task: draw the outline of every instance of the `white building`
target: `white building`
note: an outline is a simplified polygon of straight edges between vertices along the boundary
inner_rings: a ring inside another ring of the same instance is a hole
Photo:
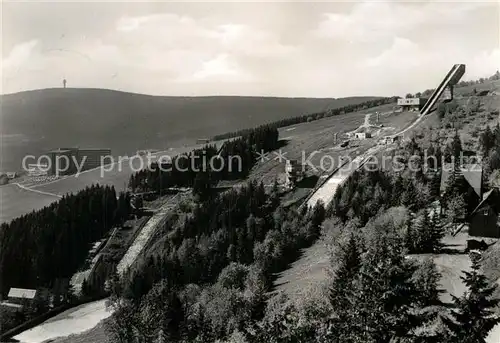
[[[295,160],[286,160],[285,169],[285,186],[288,188],[292,188],[298,180],[299,182],[302,177],[303,177],[302,169],[302,165],[297,162],[299,161]]]
[[[48,174],[48,165],[46,164],[28,164],[28,169],[27,171],[29,176],[44,176]]]
[[[422,102],[420,98],[400,98],[397,100],[397,104],[402,110],[411,111],[419,111],[422,104]]]
[[[371,133],[367,132],[359,132],[355,133],[355,138],[360,139],[364,139],[371,138]]]
[[[17,311],[21,310],[25,305],[33,302],[37,299],[41,297],[46,297],[47,293],[38,291],[34,289],[10,288],[7,301],[0,302],[0,306],[5,309],[11,311]]]

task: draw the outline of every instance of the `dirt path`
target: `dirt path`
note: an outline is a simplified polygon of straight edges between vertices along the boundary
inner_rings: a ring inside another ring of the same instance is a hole
[[[58,198],[62,198],[62,196],[57,194],[52,193],[38,190],[36,189],[30,188],[19,183],[14,183],[14,185],[24,190],[40,194],[52,196]]]
[[[363,125],[360,127],[369,127],[370,125],[370,121],[371,113],[367,113],[369,114],[366,114]]]

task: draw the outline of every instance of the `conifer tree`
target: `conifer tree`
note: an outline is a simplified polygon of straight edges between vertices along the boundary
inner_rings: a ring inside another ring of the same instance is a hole
[[[411,287],[408,281],[411,276],[410,270],[406,270],[396,263],[387,265],[380,268],[375,260],[364,265],[360,282],[359,297],[357,304],[360,308],[361,325],[357,327],[361,337],[369,339],[366,341],[390,341],[396,337],[402,337],[407,335],[407,333],[417,326],[417,318],[408,311],[411,305]]]
[[[485,276],[481,273],[480,256],[477,254],[470,254],[472,265],[470,272],[464,272],[462,279],[467,287],[467,292],[460,297],[453,296],[453,301],[456,309],[452,312],[451,318],[445,318],[444,321],[449,330],[449,335],[446,340],[451,343],[485,343],[488,334],[494,326],[500,322],[500,318],[494,314],[494,309],[499,304],[499,299],[493,299],[492,296],[497,286],[495,285],[491,286]]]
[[[348,305],[345,309],[347,320],[345,324],[349,329],[347,333],[340,332],[339,342],[393,342],[412,336],[413,332],[422,322],[417,314],[419,294],[412,279],[415,268],[413,264],[406,261],[401,240],[393,234],[376,234],[366,245],[368,249],[363,255],[360,270],[352,291],[348,297]]]
[[[463,196],[459,195],[457,195],[452,198],[451,199],[448,203],[447,217],[450,223],[454,224],[453,225],[454,231],[457,227],[457,226],[465,216],[466,212],[466,205]]]
[[[428,149],[426,150],[427,160],[425,161],[427,168],[431,168],[433,169],[437,168],[438,164],[437,160],[436,159],[436,149],[432,143]]]
[[[418,214],[412,229],[412,237],[407,239],[409,243],[408,249],[409,247],[410,252],[423,253],[434,253],[439,249],[441,245],[440,241],[443,236],[442,230],[441,229],[434,220],[434,216],[431,218],[427,210],[423,210]]]
[[[429,248],[430,232],[430,225],[428,216],[426,211],[420,211],[415,220],[414,226],[413,245],[413,252],[421,253],[422,252],[428,252]]]
[[[430,247],[432,252],[436,252],[440,250],[442,247],[442,243],[441,241],[445,234],[443,230],[443,228],[441,222],[438,217],[439,215],[434,211],[431,215],[429,212],[429,218],[431,239],[431,243]]]
[[[466,187],[466,182],[464,177],[458,160],[454,160],[454,162],[451,167],[452,168],[449,172],[450,174],[448,179],[446,183],[445,193],[447,198],[450,199],[458,195],[464,194]]]
[[[454,135],[453,140],[451,144],[451,149],[452,155],[455,159],[456,161],[460,161],[461,154],[463,150],[462,148],[462,144],[460,138],[458,134],[458,130],[456,130]]]
[[[439,281],[441,276],[431,258],[429,258],[420,264],[413,276],[413,280],[415,284],[416,288],[419,292],[419,294],[417,297],[419,304],[422,308],[429,306],[435,305],[440,303],[439,298],[440,290],[438,289]]]
[[[402,193],[404,192],[404,181],[401,175],[399,173],[398,175],[394,180],[392,186],[392,198],[391,196],[392,201],[391,202],[393,206],[397,206],[400,204],[401,200]]]
[[[497,124],[494,130],[493,134],[494,140],[493,138],[494,144],[494,146],[498,149],[500,146],[500,123],[497,123]]]
[[[441,179],[442,175],[440,170],[438,170],[438,171],[434,173],[430,182],[430,188],[431,196],[435,198],[437,198],[440,196],[441,190]]]
[[[361,267],[360,251],[355,235],[351,232],[346,243],[339,247],[339,253],[334,257],[338,266],[334,272],[334,276],[329,289],[329,301],[334,313],[334,326],[345,334],[349,331],[349,323],[352,318],[348,318],[350,312],[345,310],[350,307],[349,296],[352,292]]]
[[[483,156],[488,156],[488,155],[490,151],[494,146],[495,142],[495,138],[494,134],[490,128],[491,127],[487,126],[484,132],[481,134],[479,142],[481,146],[481,150],[483,154]]]

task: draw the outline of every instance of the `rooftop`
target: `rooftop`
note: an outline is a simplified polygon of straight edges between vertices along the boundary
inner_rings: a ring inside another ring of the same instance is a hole
[[[479,209],[483,207],[484,204],[491,200],[495,204],[497,205],[492,207],[494,210],[498,210],[498,204],[497,200],[498,198],[499,190],[496,188],[492,188],[491,190],[487,191],[484,195],[482,200],[472,213],[472,214],[476,213]]]
[[[1,302],[0,301],[0,306],[4,306],[14,308],[21,309],[23,306],[19,304],[16,304],[5,301]]]
[[[108,150],[112,150],[109,148],[78,148],[79,151],[97,151]]]
[[[68,149],[57,148],[59,149],[55,149],[48,152],[51,153],[63,153],[71,151]]]
[[[105,150],[107,151],[111,151],[111,149],[109,148],[86,148],[72,147],[74,148],[62,147],[64,148],[60,148],[54,149],[49,151],[49,153],[60,153],[74,151],[76,150],[81,151],[101,151]]]
[[[482,178],[482,167],[478,164],[468,164],[461,166],[461,172],[465,179],[474,190],[477,195],[481,198]],[[445,164],[443,167],[441,179],[441,190],[445,190],[447,182],[453,169],[452,164]]]
[[[10,298],[19,298],[34,299],[37,291],[32,289],[15,288],[11,288],[8,294],[9,299]]]

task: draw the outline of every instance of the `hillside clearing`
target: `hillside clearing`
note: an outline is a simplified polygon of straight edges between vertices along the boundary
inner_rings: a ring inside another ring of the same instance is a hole
[[[22,158],[28,154],[37,156],[55,148],[66,146],[76,146],[94,148],[110,148],[113,154],[122,155],[132,154],[141,149],[153,149],[164,150],[174,146],[191,146],[199,138],[209,138],[215,135],[247,128],[282,119],[323,111],[378,98],[379,97],[319,98],[292,98],[225,96],[185,97],[153,96],[102,89],[61,88],[36,90],[0,96],[2,111],[2,135],[10,134],[11,138],[3,150],[2,168],[8,171],[19,170]],[[18,135],[13,137],[12,132]]]

